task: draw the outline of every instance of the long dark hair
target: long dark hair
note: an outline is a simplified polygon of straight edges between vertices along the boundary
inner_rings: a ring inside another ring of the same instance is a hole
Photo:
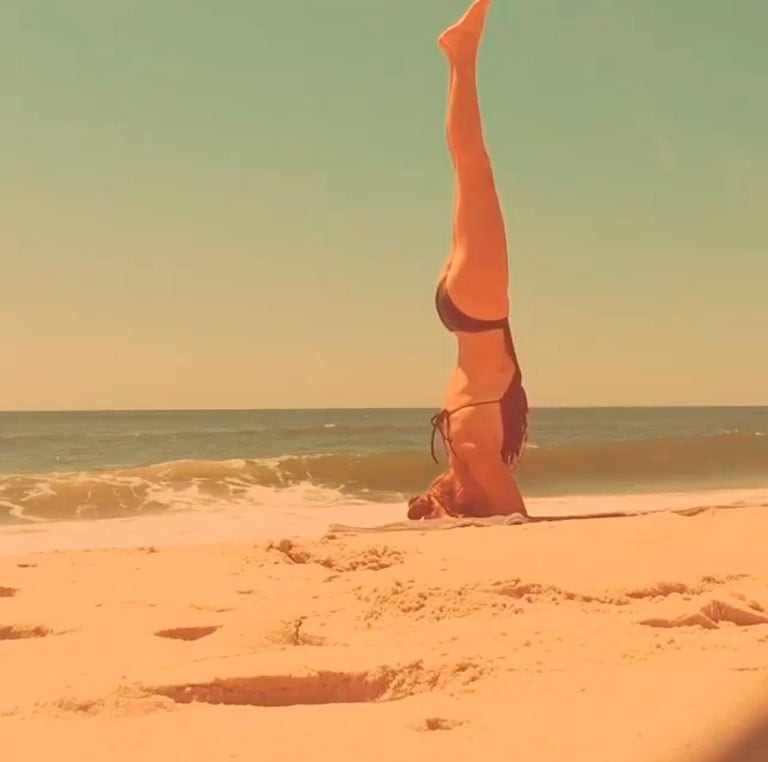
[[[504,437],[502,449],[502,459],[510,466],[516,466],[523,455],[528,438],[528,431],[529,405],[526,391],[522,383],[522,377],[519,366],[514,378],[501,400],[501,411],[504,433]]]
[[[428,488],[425,494],[412,496],[408,502],[408,518],[412,520],[450,516],[454,517],[482,515],[474,510],[472,501],[458,500],[458,481],[456,475],[449,469],[436,477]]]
[[[529,403],[523,383],[523,375],[508,322],[504,333],[507,349],[516,367],[515,374],[509,386],[500,401],[504,436],[502,448],[502,458],[504,462],[513,467],[517,465],[524,452],[528,436]]]

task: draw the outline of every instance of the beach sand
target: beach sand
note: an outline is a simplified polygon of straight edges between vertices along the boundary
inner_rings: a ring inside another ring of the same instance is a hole
[[[398,760],[675,761],[709,760],[768,710],[768,510],[762,507],[705,510],[689,516],[671,514],[520,526],[333,536],[293,541],[273,526],[271,540],[197,544],[158,543],[153,547],[50,551],[0,557],[0,756],[4,760],[187,760]]]

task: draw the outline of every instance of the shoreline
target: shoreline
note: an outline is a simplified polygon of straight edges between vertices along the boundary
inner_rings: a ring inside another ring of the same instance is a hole
[[[406,502],[392,503],[342,504],[324,506],[303,504],[242,506],[141,515],[132,517],[33,522],[0,526],[0,557],[56,551],[151,547],[180,547],[249,541],[258,542],[276,538],[294,538],[309,539],[322,537],[330,524],[372,527],[406,520]],[[637,512],[739,507],[768,506],[768,487],[687,492],[648,493],[618,495],[576,495],[527,499],[528,512],[533,516],[546,515],[560,516],[618,511]]]

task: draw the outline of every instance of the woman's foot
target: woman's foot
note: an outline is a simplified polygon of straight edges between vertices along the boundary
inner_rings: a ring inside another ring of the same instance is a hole
[[[451,61],[466,55],[476,54],[483,31],[486,14],[492,0],[475,0],[462,18],[456,23],[445,30],[438,39],[438,44]]]

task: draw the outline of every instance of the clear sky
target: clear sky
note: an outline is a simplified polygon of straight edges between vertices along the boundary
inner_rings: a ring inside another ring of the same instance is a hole
[[[439,406],[456,350],[432,311],[433,286],[449,244],[452,180],[443,131],[447,67],[434,42],[439,31],[462,13],[466,0],[130,0],[2,0],[0,11],[0,409]],[[763,0],[495,0],[488,22],[480,73],[486,131],[507,218],[511,252],[514,330],[532,405],[699,404],[768,404],[768,58],[765,48],[768,6]]]

